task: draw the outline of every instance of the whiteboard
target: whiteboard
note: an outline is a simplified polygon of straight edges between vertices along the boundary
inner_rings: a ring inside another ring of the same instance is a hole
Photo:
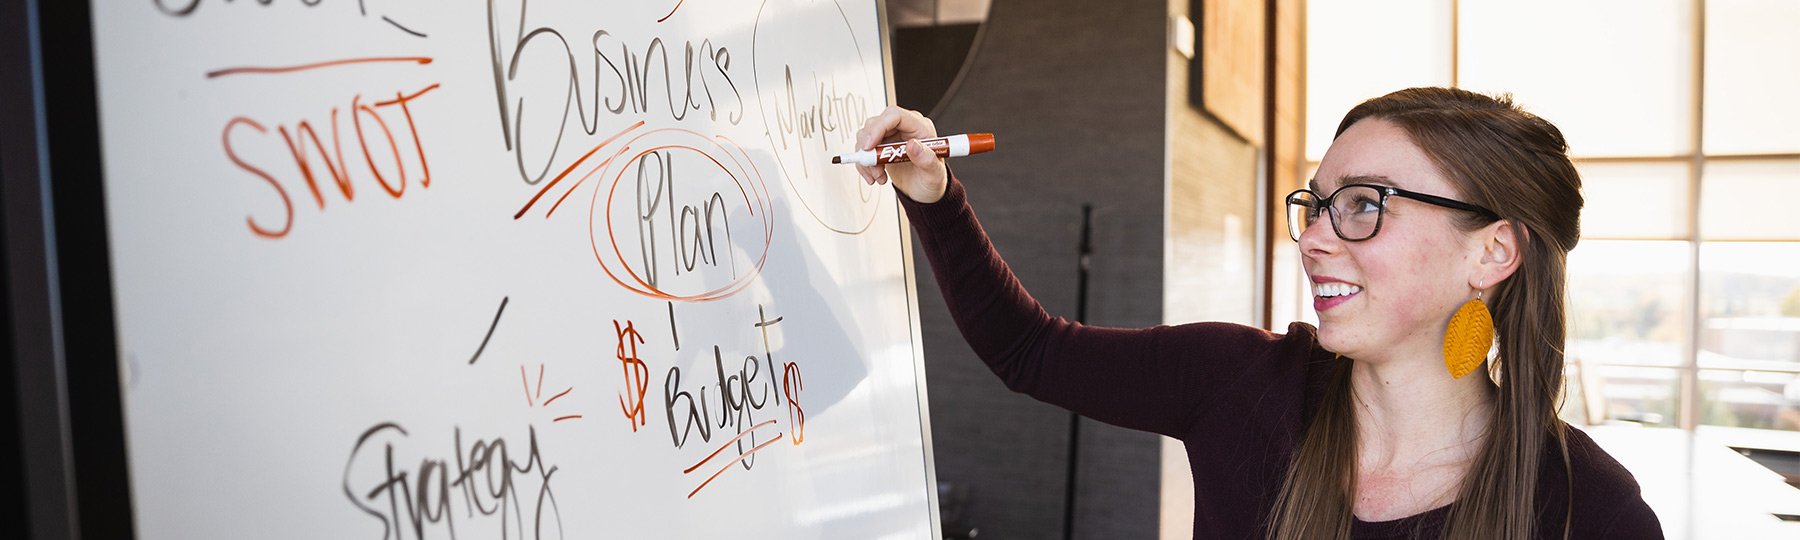
[[[873,189],[827,158],[848,150],[860,122],[890,102],[880,4],[838,0],[584,2],[580,1],[122,0],[95,3],[93,18],[110,255],[135,527],[142,538],[928,538],[939,529],[907,228],[891,189]]]

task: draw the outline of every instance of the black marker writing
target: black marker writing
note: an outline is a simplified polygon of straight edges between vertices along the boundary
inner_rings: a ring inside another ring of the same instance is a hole
[[[157,9],[167,15],[180,18],[192,15],[200,6],[202,0],[152,0]],[[377,17],[399,31],[416,37],[423,38],[428,37],[425,33],[409,27],[384,14]],[[357,3],[360,16],[364,18],[370,17],[367,0],[358,0]],[[300,0],[294,3],[309,8],[315,8],[322,4],[324,0]],[[255,3],[263,7],[270,7],[276,0],[256,0]],[[234,3],[230,0],[225,0],[229,3]]]
[[[503,297],[492,322],[477,351],[473,354],[468,363],[472,366],[478,359],[491,339],[507,304],[509,297]]]
[[[591,38],[592,71],[585,86],[574,48],[558,29],[540,26],[527,31],[523,22],[527,16],[526,2],[519,1],[517,33],[507,40],[502,41],[500,14],[495,5],[498,0],[488,0],[490,58],[502,134],[507,149],[513,151],[521,177],[528,184],[538,184],[554,162],[573,110],[586,134],[593,135],[599,130],[602,109],[613,115],[641,115],[660,109],[676,121],[685,120],[692,111],[707,110],[709,119],[716,122],[723,110],[725,120],[735,125],[742,120],[745,103],[730,73],[732,62],[728,48],[715,45],[708,39],[686,42],[678,71],[672,67],[670,51],[661,38],[653,38],[639,53],[621,41],[616,58],[610,51],[616,37],[604,29],[594,31]],[[552,58],[564,59],[566,85],[520,85],[524,88],[560,88],[562,97],[544,96],[548,106],[535,106],[532,111],[549,111],[550,127],[533,126],[535,130],[554,134],[549,152],[542,157],[540,166],[527,166],[524,146],[526,102],[540,103],[540,99],[512,95],[510,85],[521,78],[521,60],[534,43]],[[654,100],[650,93],[659,78],[663,100]],[[610,72],[610,80],[602,82],[602,71]]]
[[[563,538],[561,518],[550,483],[558,468],[545,462],[534,428],[530,428],[524,461],[514,460],[504,439],[477,440],[465,450],[459,427],[455,432],[453,450],[455,454],[454,466],[446,459],[423,458],[412,471],[396,464],[395,448],[405,442],[409,434],[400,424],[390,422],[376,425],[363,432],[352,448],[342,478],[342,490],[353,505],[382,522],[383,538],[405,539],[409,529],[414,538],[425,539],[428,529],[440,526],[450,538],[456,537],[456,494],[461,494],[462,515],[473,517],[500,517],[501,538]],[[520,496],[521,483],[536,482],[537,486],[530,515],[526,514]],[[376,456],[365,456],[362,450],[380,443],[382,451]],[[378,477],[368,479],[371,469],[380,472]],[[374,464],[365,464],[359,459],[375,459]]]
[[[715,190],[704,196],[699,204],[677,204],[675,165],[673,154],[667,151],[647,153],[636,162],[637,225],[641,262],[645,281],[652,287],[658,287],[662,267],[657,246],[659,242],[657,224],[659,218],[665,222],[674,275],[691,272],[699,265],[718,267],[720,260],[716,239],[721,231],[727,239],[726,257],[734,281],[738,276],[736,251],[732,249],[732,229],[723,194]]]
[[[733,370],[727,370],[720,347],[714,346],[714,384],[698,387],[697,393],[683,389],[680,367],[671,367],[665,378],[664,399],[672,445],[682,449],[696,433],[702,442],[711,442],[715,429],[724,431],[726,435],[735,435],[755,424],[754,414],[769,406],[782,404],[782,383],[777,380],[782,374],[775,370],[772,355],[768,348],[767,329],[783,319],[768,320],[759,305],[759,321],[753,325],[764,333],[764,356],[746,355],[740,363],[734,361]],[[740,454],[757,445],[756,435],[752,433],[736,441],[737,450]],[[715,390],[718,397],[716,404],[708,399],[708,390]],[[741,462],[746,469],[754,465],[753,457]]]

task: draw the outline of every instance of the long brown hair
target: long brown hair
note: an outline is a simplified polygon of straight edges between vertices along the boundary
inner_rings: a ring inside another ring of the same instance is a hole
[[[1493,210],[1513,225],[1522,260],[1511,277],[1495,285],[1488,300],[1500,348],[1486,370],[1497,383],[1486,438],[1451,507],[1442,534],[1447,538],[1532,538],[1535,524],[1534,500],[1545,444],[1555,444],[1567,469],[1568,451],[1556,405],[1563,382],[1565,329],[1565,261],[1579,237],[1580,179],[1567,154],[1567,143],[1556,126],[1514,105],[1508,96],[1493,97],[1451,88],[1411,88],[1366,101],[1350,111],[1337,127],[1338,136],[1361,119],[1379,118],[1400,126],[1444,174],[1463,200]],[[1316,412],[1305,432],[1269,518],[1271,539],[1349,538],[1356,481],[1356,431],[1350,389],[1351,359],[1334,363]],[[1470,213],[1459,220],[1458,227],[1472,231],[1492,222]],[[1569,525],[1565,518],[1562,535],[1566,537]]]

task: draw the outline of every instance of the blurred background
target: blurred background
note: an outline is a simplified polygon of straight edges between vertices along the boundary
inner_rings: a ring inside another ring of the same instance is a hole
[[[988,231],[1028,288],[1056,315],[1116,327],[1218,319],[1276,329],[1315,318],[1277,198],[1309,179],[1344,112],[1362,100],[1411,86],[1453,86],[1512,98],[1563,129],[1584,180],[1583,237],[1569,259],[1568,377],[1561,411],[1634,472],[1670,538],[1800,538],[1800,304],[1800,221],[1788,210],[1800,191],[1800,3],[1790,0],[1119,0],[888,0],[898,104],[931,114],[942,132],[991,131],[999,134],[1000,153],[954,163]],[[1007,392],[962,343],[927,278],[920,285],[934,438],[948,534],[1001,538],[1191,538],[1192,488],[1180,443],[1095,423]]]

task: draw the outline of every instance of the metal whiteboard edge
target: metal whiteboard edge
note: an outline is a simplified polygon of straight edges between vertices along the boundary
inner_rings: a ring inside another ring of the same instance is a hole
[[[16,311],[19,383],[21,423],[22,461],[32,464],[23,471],[31,495],[32,535],[39,538],[130,537],[133,528],[112,305],[112,290],[99,144],[97,88],[89,1],[43,2],[28,0],[15,22],[26,26],[7,53],[7,65],[29,74],[21,81],[30,100],[15,105],[29,110],[8,109],[6,115],[21,124],[6,134],[22,139],[7,145],[8,239],[8,271],[35,287],[23,292],[30,304],[11,297],[8,309]]]
[[[45,113],[37,0],[6,4],[6,13],[0,16],[7,38],[0,46],[0,69],[23,76],[7,78],[0,94],[18,97],[0,105],[0,192],[0,203],[4,203],[3,221],[7,295],[8,369],[13,371],[18,462],[5,465],[17,467],[25,502],[19,507],[20,529],[33,538],[73,538],[77,536],[67,407],[57,312],[51,288],[56,282],[48,178],[48,154],[44,147]]]
[[[40,3],[38,21],[43,58],[43,73],[45,145],[52,229],[49,235],[54,256],[52,293],[58,330],[55,343],[59,346],[69,432],[74,526],[82,538],[134,538],[136,527],[124,416],[124,394],[113,300],[115,292],[104,178],[105,157],[101,149],[99,85],[91,0]]]
[[[941,538],[944,533],[937,484],[924,359],[924,346],[920,324],[916,269],[911,238],[911,225],[899,198],[905,196],[896,190],[893,204],[895,208],[901,254],[904,270],[910,340],[913,344],[913,360],[924,472],[926,476],[926,486],[931,538]],[[886,97],[889,104],[895,103],[896,96],[893,74],[891,31],[886,0],[876,0]],[[940,105],[948,99],[948,93],[939,101]],[[968,61],[963,65],[966,71]]]

